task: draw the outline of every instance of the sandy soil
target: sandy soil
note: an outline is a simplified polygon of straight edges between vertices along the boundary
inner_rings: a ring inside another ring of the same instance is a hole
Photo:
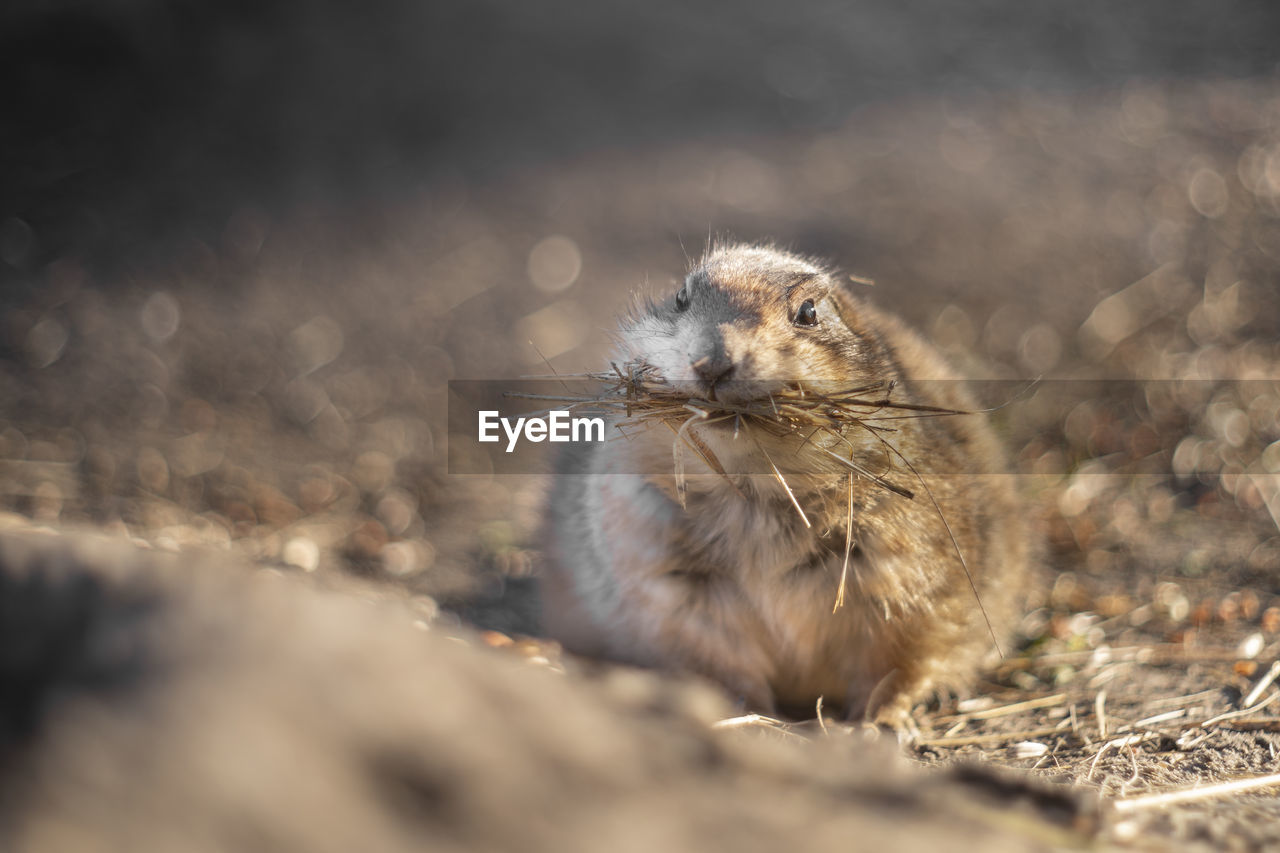
[[[15,849],[345,849],[358,832],[394,851],[428,839],[442,848],[596,849],[601,837],[620,848],[835,847],[854,833],[923,849],[962,838],[978,849],[1087,845],[1131,849],[1257,849],[1280,840],[1276,788],[1164,806],[1142,796],[1275,773],[1280,742],[1280,688],[1264,683],[1280,653],[1280,227],[1280,84],[1217,75],[1255,69],[1242,48],[1239,68],[1205,64],[1179,79],[1133,79],[1126,68],[1063,86],[1002,86],[978,59],[963,68],[983,86],[886,89],[886,98],[790,99],[802,115],[774,122],[729,107],[700,133],[676,132],[694,112],[671,106],[658,139],[602,134],[571,148],[543,125],[518,154],[496,118],[468,160],[466,136],[422,133],[430,167],[394,162],[349,192],[288,170],[288,181],[239,167],[226,180],[157,154],[155,179],[122,193],[120,177],[141,175],[146,157],[115,170],[64,171],[56,192],[22,172],[24,205],[0,225],[6,287],[0,305],[0,553],[1,749],[27,770],[3,776]],[[543,367],[530,341],[563,372],[602,367],[612,318],[635,289],[664,292],[710,236],[778,240],[875,280],[873,298],[907,317],[978,378],[1041,381],[998,413],[1047,544],[1041,580],[1014,650],[974,696],[916,709],[919,738],[899,749],[829,720],[710,725],[736,713],[729,700],[702,686],[569,660],[536,638],[538,476],[450,476],[446,467],[448,379],[511,379]],[[585,95],[550,116],[577,130],[606,96]],[[209,126],[172,119],[144,143],[198,138]],[[275,141],[325,126],[309,104]],[[50,134],[49,161],[76,150],[74,138]],[[147,546],[85,544],[81,528]],[[139,753],[152,756],[125,787],[118,769]],[[355,132],[334,142],[333,159],[370,141]],[[249,123],[278,103],[265,96],[245,113]]]

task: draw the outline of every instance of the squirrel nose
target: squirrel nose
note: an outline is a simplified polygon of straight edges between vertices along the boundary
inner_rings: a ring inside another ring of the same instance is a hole
[[[733,364],[729,359],[722,356],[706,355],[691,363],[691,366],[696,374],[709,385],[714,386],[716,382],[726,377],[733,369]]]

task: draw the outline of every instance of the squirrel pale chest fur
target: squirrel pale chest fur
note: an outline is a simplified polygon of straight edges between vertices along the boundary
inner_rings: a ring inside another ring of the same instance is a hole
[[[897,725],[932,690],[964,690],[985,657],[1009,635],[1029,569],[1030,524],[996,436],[983,414],[941,414],[906,408],[838,433],[753,429],[739,417],[710,418],[689,428],[719,470],[695,453],[678,477],[673,468],[673,429],[636,430],[572,450],[559,458],[546,514],[543,612],[547,632],[582,654],[700,674],[720,683],[755,710],[811,714],[818,697],[848,714]],[[620,328],[618,363],[639,363],[704,408],[763,400],[804,388],[882,389],[900,404],[973,412],[975,404],[939,353],[897,319],[869,305],[825,268],[807,259],[770,248],[731,245],[709,252],[668,300],[639,309]]]

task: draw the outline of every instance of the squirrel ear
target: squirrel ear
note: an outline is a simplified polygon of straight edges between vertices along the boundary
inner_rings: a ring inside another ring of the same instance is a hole
[[[830,291],[830,300],[836,310],[837,315],[848,330],[853,331],[858,328],[857,319],[861,309],[860,300],[853,293],[851,287],[838,279]]]

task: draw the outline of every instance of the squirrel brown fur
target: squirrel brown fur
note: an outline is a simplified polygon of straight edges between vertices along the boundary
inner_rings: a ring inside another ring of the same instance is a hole
[[[827,438],[749,429],[733,418],[691,427],[724,470],[713,471],[694,453],[677,484],[670,429],[633,430],[602,443],[576,446],[559,458],[546,514],[545,624],[548,632],[579,653],[703,675],[722,684],[754,710],[811,714],[819,697],[853,717],[901,725],[915,704],[937,690],[965,690],[981,664],[1012,632],[1033,552],[1031,526],[998,438],[959,378],[935,349],[895,317],[872,306],[826,267],[807,258],[768,247],[734,244],[709,251],[666,301],[647,303],[620,325],[618,363],[644,363],[661,379],[703,401],[761,399],[785,387],[878,388],[899,403],[965,412],[961,415],[890,409],[877,429],[848,428],[838,442],[868,476],[855,475],[823,450],[841,450]],[[840,607],[833,606],[842,575],[847,587]]]

